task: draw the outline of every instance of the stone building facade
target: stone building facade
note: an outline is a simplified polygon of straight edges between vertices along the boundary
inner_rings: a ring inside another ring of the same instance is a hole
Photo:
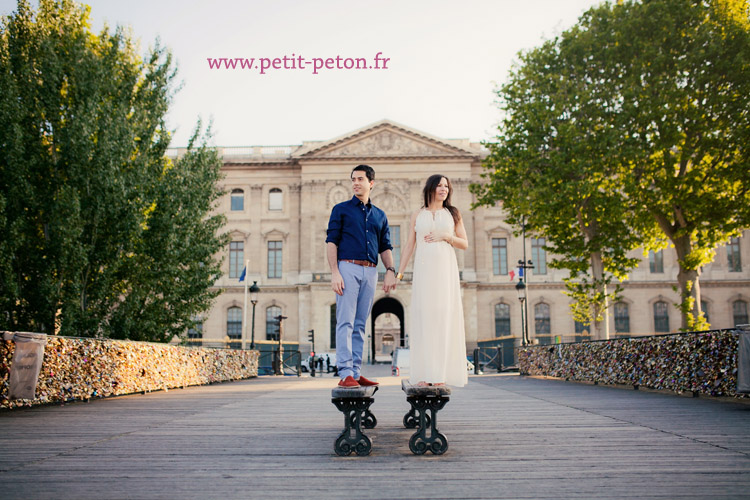
[[[479,181],[486,150],[469,140],[443,139],[385,120],[328,141],[306,142],[299,146],[238,148],[223,148],[225,198],[218,208],[226,214],[231,241],[224,258],[224,275],[215,285],[223,291],[203,319],[202,328],[190,334],[208,344],[246,336],[249,344],[252,326],[242,329],[243,285],[238,278],[248,260],[247,280],[260,286],[254,324],[256,342],[276,339],[275,315],[286,316],[283,333],[285,340],[298,341],[303,355],[311,350],[307,332],[315,330],[316,352],[334,351],[335,301],[325,254],[326,227],[332,205],[352,197],[349,175],[353,167],[364,162],[376,170],[376,183],[371,195],[372,202],[386,211],[391,227],[397,262],[406,239],[410,214],[421,206],[421,192],[427,176],[438,172],[450,178],[454,189],[453,201],[462,213],[469,240],[469,250],[458,251],[468,352],[480,341],[499,337],[519,343],[521,336],[521,305],[510,273],[523,256],[523,241],[505,221],[501,208],[470,209],[473,197],[468,188],[470,183]],[[631,336],[676,331],[680,325],[679,311],[675,308],[677,265],[673,248],[654,254],[634,253],[642,262],[624,285],[623,301],[613,307],[610,322],[611,336]],[[526,258],[533,261],[536,268],[527,274],[529,337],[537,342],[570,341],[587,337],[589,327],[575,323],[569,311],[570,299],[563,293],[565,272],[551,269],[541,239],[526,237]],[[704,302],[712,328],[727,328],[747,319],[750,302],[750,239],[745,235],[717,249],[715,261],[702,269],[701,284]],[[411,284],[408,277],[388,296],[378,289],[368,327],[367,360],[385,360],[395,346],[408,345]],[[251,317],[252,307],[248,301],[247,318]]]

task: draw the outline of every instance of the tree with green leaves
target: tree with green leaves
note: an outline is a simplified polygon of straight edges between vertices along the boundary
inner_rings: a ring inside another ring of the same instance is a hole
[[[524,221],[527,232],[545,237],[547,248],[555,257],[549,266],[570,271],[570,278],[566,280],[567,293],[574,298],[573,311],[575,319],[585,324],[593,323],[596,338],[607,338],[607,305],[616,298],[620,288],[610,287],[614,278],[624,279],[638,261],[627,256],[630,250],[639,246],[641,240],[626,219],[624,201],[610,195],[612,166],[605,163],[609,140],[606,134],[590,134],[589,129],[606,129],[593,121],[601,119],[590,114],[587,109],[576,109],[563,116],[551,102],[585,90],[575,78],[562,76],[563,66],[555,58],[555,43],[549,42],[540,48],[522,55],[522,63],[498,92],[505,114],[497,142],[489,143],[490,154],[485,161],[488,172],[482,175],[488,182],[470,187],[477,196],[477,205],[492,205],[501,200],[509,223],[519,225]]]
[[[2,19],[0,30],[0,158],[0,328],[52,332],[58,330],[63,334],[165,341],[186,330],[195,315],[208,308],[215,293],[209,289],[221,273],[215,257],[227,240],[219,231],[224,219],[210,212],[221,193],[216,186],[221,162],[197,128],[187,154],[174,161],[164,156],[171,137],[164,120],[172,96],[174,72],[170,53],[157,46],[142,59],[123,29],[92,34],[89,23],[89,8],[68,0],[41,0],[36,13],[25,0],[19,0],[16,13]]]
[[[500,200],[516,221],[522,213],[536,220],[532,228],[542,234],[550,233],[551,250],[564,255],[560,265],[581,259],[581,252],[554,233],[574,226],[580,233],[578,247],[589,245],[589,256],[601,248],[604,267],[616,275],[633,263],[616,257],[611,267],[606,264],[608,255],[622,255],[636,246],[656,248],[668,241],[676,248],[679,265],[678,278],[683,330],[707,327],[700,308],[699,268],[713,260],[715,247],[750,225],[750,25],[748,0],[647,0],[606,3],[587,11],[573,28],[538,48],[521,55],[521,62],[498,92],[505,116],[488,162],[487,184],[474,188],[482,204]],[[570,211],[559,213],[566,197],[571,205],[582,206],[592,193],[597,197],[593,219],[576,222]],[[588,244],[593,238],[584,234],[586,226],[599,230],[601,246]],[[584,181],[582,187],[569,177],[571,171]],[[518,184],[517,193],[509,193],[509,183]]]
[[[194,136],[187,148],[189,152],[174,162],[168,161],[148,190],[148,197],[151,201],[143,232],[128,263],[126,279],[120,282],[122,289],[122,299],[111,313],[107,322],[111,337],[138,340],[168,341],[176,335],[183,335],[189,327],[194,326],[193,318],[208,309],[220,291],[211,288],[221,275],[220,264],[214,256],[228,244],[228,236],[219,234],[225,222],[224,216],[213,214],[216,202],[223,193],[217,189],[222,162],[214,148],[209,148],[204,144],[210,134],[206,133],[201,146],[193,147],[198,137]]]

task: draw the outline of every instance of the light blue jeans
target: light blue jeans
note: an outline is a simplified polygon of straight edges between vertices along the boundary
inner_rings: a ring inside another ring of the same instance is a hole
[[[366,267],[351,263],[340,261],[338,267],[344,282],[343,296],[336,295],[336,346],[337,364],[340,378],[343,379],[350,375],[356,379],[360,377],[365,337],[365,328],[373,303],[375,288],[377,284],[377,267]]]

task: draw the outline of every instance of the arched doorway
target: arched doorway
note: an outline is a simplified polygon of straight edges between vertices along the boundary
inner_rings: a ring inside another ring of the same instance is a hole
[[[371,314],[371,339],[370,352],[374,354],[371,358],[371,363],[382,362],[390,362],[391,358],[391,354],[394,349],[405,345],[404,313],[404,309],[401,303],[397,300],[391,297],[384,297],[374,303]]]

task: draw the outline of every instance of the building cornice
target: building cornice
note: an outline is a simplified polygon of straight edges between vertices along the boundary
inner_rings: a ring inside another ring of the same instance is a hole
[[[258,285],[262,288],[260,293],[296,293],[298,290],[298,285]],[[219,286],[211,287],[211,291],[220,291],[224,294],[244,294],[244,286],[239,286],[233,285],[231,286]]]
[[[678,281],[665,280],[657,282],[645,281],[628,281],[620,284],[625,288],[634,289],[655,289],[678,286]],[[700,284],[701,288],[750,287],[750,280],[700,280]],[[526,283],[528,289],[561,289],[565,288],[565,284],[561,282],[535,282],[531,281]],[[515,290],[515,282],[509,283],[480,283],[477,287],[481,290]]]

